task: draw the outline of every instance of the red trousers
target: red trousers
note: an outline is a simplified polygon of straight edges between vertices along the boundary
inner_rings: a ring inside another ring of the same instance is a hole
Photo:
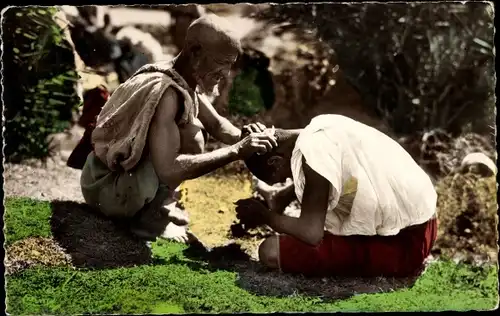
[[[404,277],[418,275],[422,270],[424,261],[429,254],[437,236],[437,219],[432,219],[424,223],[403,229],[399,234],[392,236],[337,236],[326,232],[322,242],[316,246],[311,246],[287,235],[279,235],[279,262],[280,268],[283,272],[296,273],[312,276],[349,276],[372,277],[380,276],[393,277]]]

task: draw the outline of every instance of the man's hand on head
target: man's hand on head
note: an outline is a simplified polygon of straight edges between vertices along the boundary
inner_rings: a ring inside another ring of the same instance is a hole
[[[266,130],[266,126],[263,124],[259,122],[255,123],[253,123],[243,126],[241,134],[241,138],[251,133],[258,133],[263,132]]]
[[[269,133],[263,132],[258,133],[249,133],[244,137],[235,145],[236,153],[240,159],[246,159],[255,153],[260,154],[264,154],[270,151],[274,148],[278,146],[277,141],[275,137]]]

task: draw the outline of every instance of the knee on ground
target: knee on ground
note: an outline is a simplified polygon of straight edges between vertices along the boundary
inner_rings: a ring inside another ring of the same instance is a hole
[[[259,257],[259,261],[266,266],[272,268],[278,268],[279,266],[278,262],[279,258],[279,239],[275,235],[264,240],[259,247],[259,252],[258,250]]]

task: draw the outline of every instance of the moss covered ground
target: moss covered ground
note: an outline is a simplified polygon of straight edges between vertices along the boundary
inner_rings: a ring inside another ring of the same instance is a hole
[[[325,295],[329,288],[341,288],[344,281],[321,279],[314,280],[295,279],[272,272],[256,269],[254,264],[238,265],[213,264],[206,260],[189,255],[187,246],[163,241],[151,244],[153,260],[149,263],[134,266],[97,269],[76,267],[62,257],[53,255],[55,248],[51,246],[49,251],[42,248],[52,240],[50,220],[52,214],[51,203],[25,198],[6,198],[5,227],[7,254],[25,256],[26,267],[7,275],[7,312],[14,315],[24,314],[145,313],[292,312],[317,311],[428,311],[459,310],[492,310],[498,303],[498,270],[496,265],[485,265],[457,264],[449,260],[431,262],[425,273],[411,285],[400,287],[387,286],[387,281],[367,281],[366,286],[385,288],[383,292],[371,291],[362,292],[362,280],[344,297]],[[228,242],[227,233],[234,216],[233,202],[240,198],[248,197],[251,193],[250,183],[244,175],[211,175],[186,183],[183,198],[185,206],[190,211],[193,232],[205,243],[211,246],[219,246]],[[13,251],[18,244],[38,239],[35,244],[40,246]],[[43,259],[45,253],[51,254],[49,259]],[[309,290],[302,285],[308,282]],[[315,294],[309,289],[316,288]]]

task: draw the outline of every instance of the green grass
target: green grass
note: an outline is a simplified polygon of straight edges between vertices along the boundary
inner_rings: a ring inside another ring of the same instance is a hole
[[[458,310],[489,310],[496,306],[498,299],[497,266],[475,267],[446,261],[434,263],[412,288],[399,290],[390,293],[358,295],[348,299],[328,302],[314,297],[295,296],[282,298],[255,295],[236,285],[238,273],[221,270],[212,272],[207,268],[192,269],[190,265],[193,261],[183,256],[184,245],[165,242],[153,243],[153,252],[156,264],[125,268],[101,270],[78,270],[62,267],[57,268],[37,267],[7,277],[7,311],[11,314],[71,314],[94,313],[190,313],[247,312],[366,311],[429,311]],[[6,200],[6,235],[10,242],[31,236],[46,236],[50,234],[49,227],[46,222],[49,214],[48,203],[16,198]],[[37,226],[32,223],[37,220],[41,222]]]
[[[51,236],[49,220],[51,215],[51,211],[50,202],[33,200],[28,198],[6,198],[4,203],[5,209],[4,218],[5,228],[4,226],[5,241],[6,245],[9,245],[16,241],[32,236],[47,237]]]

